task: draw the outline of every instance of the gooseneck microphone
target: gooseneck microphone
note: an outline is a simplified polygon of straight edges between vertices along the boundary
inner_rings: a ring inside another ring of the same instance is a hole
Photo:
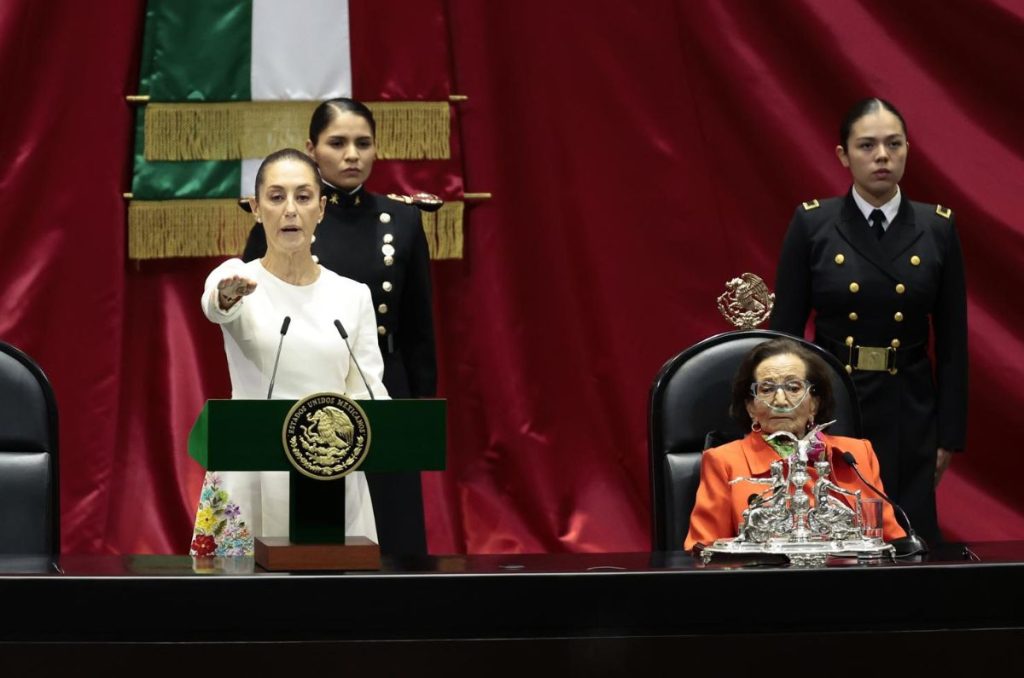
[[[280,331],[280,338],[269,386],[267,398],[269,401],[272,397],[276,375],[278,368],[284,338],[288,330],[290,323],[290,316],[285,316]]]
[[[353,363],[355,365],[359,375],[370,396],[370,400],[376,400],[375,396],[367,381],[348,340],[348,334],[340,320],[335,319],[334,324],[342,338],[347,348]]]
[[[909,518],[901,506],[892,500],[883,492],[869,483],[860,471],[855,457],[850,451],[840,451],[833,447],[833,455],[838,451],[841,457],[854,471],[863,483],[893,507],[902,517],[907,529],[907,537],[892,542],[898,556],[908,556],[928,552],[928,547],[925,541],[915,533]]]

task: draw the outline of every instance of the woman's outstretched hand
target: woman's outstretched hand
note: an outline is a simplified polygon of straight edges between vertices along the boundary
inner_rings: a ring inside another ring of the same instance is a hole
[[[222,311],[226,311],[233,307],[241,298],[250,294],[256,289],[257,283],[249,279],[239,275],[235,275],[222,279],[217,285],[218,305]]]

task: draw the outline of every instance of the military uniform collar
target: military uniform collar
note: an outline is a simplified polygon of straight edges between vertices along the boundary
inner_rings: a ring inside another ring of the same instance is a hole
[[[900,208],[902,200],[901,191],[898,185],[895,195],[891,199],[881,206],[876,208],[864,199],[855,188],[851,188],[850,194],[858,208],[863,215],[866,222],[870,223],[870,215],[876,209],[881,210],[886,220],[883,226],[886,230],[891,226],[895,219]]]
[[[864,218],[852,194],[852,187],[845,199],[836,227],[842,237],[867,260],[896,281],[900,281],[900,274],[894,263],[907,248],[923,234],[916,223],[914,212],[909,200],[901,199],[898,210],[883,240],[878,240],[870,228],[866,227]]]
[[[328,207],[338,207],[347,208],[358,207],[364,204],[366,200],[366,192],[363,185],[361,185],[351,191],[344,190],[324,181],[322,185],[322,191],[327,200]]]

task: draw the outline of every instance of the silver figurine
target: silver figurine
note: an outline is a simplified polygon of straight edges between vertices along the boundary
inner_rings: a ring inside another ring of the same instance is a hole
[[[737,477],[729,483],[749,482],[769,486],[764,491],[752,498],[748,507],[743,513],[736,537],[718,540],[701,550],[700,557],[706,565],[717,555],[730,556],[769,554],[783,555],[795,566],[822,566],[829,556],[873,559],[894,556],[894,547],[879,540],[865,537],[861,519],[862,505],[860,490],[847,490],[833,481],[831,464],[821,454],[813,463],[810,458],[818,442],[817,433],[835,422],[827,422],[812,429],[799,439],[789,432],[777,432],[768,438],[789,437],[794,444],[794,451],[787,459],[772,461],[769,478]],[[811,477],[807,467],[812,462],[818,479],[808,488]],[[851,503],[841,500],[841,496],[849,497]]]

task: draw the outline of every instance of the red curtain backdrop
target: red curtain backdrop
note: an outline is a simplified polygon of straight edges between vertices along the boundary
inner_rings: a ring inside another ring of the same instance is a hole
[[[1024,44],[1024,6],[1011,0],[734,2],[653,0],[635,5],[609,0],[568,2],[447,0],[421,19],[447,26],[448,44],[420,44],[392,26],[391,17],[423,11],[414,0],[353,0],[353,62],[372,57],[380,69],[354,75],[359,97],[373,89],[399,99],[426,63],[439,64],[469,101],[457,106],[466,191],[493,191],[495,199],[467,208],[466,259],[434,264],[442,395],[449,399],[449,470],[425,477],[430,545],[433,552],[630,551],[649,548],[645,418],[647,389],[661,364],[680,349],[726,328],[713,303],[725,280],[747,270],[772,280],[782,234],[797,202],[844,192],[849,179],[834,157],[838,120],[851,101],[871,93],[893,100],[908,120],[911,154],[903,188],[912,199],[948,204],[956,211],[966,259],[970,297],[971,409],[969,444],[940,488],[940,518],[950,538],[1024,538],[1018,481],[1024,466],[1010,439],[1024,405],[1024,323],[1017,309],[1024,247],[1024,138],[1019,121],[1019,45]],[[8,0],[0,5],[0,76],[3,93],[0,189],[0,337],[33,355],[52,379],[60,410],[64,552],[186,552],[200,471],[186,455],[185,437],[202,401],[229,394],[219,331],[200,316],[198,296],[212,260],[130,263],[125,260],[125,220],[132,114],[123,97],[135,88],[142,3]]]

